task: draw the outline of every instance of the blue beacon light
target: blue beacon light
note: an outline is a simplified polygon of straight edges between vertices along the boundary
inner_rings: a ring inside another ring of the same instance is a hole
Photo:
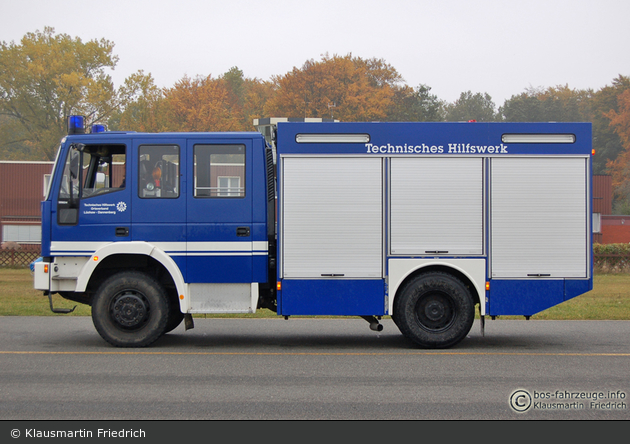
[[[68,117],[68,135],[77,134],[85,134],[84,121],[84,116],[79,116],[74,115]]]
[[[91,133],[95,134],[96,133],[101,133],[106,131],[106,126],[102,124],[93,124],[92,126]]]

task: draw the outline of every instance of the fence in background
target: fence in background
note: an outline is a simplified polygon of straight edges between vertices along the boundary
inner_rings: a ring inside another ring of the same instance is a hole
[[[4,248],[0,249],[0,267],[8,267],[15,268],[28,267],[30,263],[37,259],[40,255],[41,249],[41,245],[20,245],[18,249],[12,248]]]
[[[40,256],[41,249],[40,245],[20,245],[18,249],[11,248],[11,249],[4,248],[0,249],[0,267],[5,267],[18,268],[27,267]],[[596,273],[630,273],[630,254],[594,254],[594,268]]]

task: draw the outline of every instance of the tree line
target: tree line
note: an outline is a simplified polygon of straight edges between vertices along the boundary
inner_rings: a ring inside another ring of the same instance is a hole
[[[408,86],[395,68],[382,59],[325,54],[320,60],[308,60],[300,67],[266,80],[248,77],[236,66],[219,75],[184,76],[171,87],[159,88],[150,74],[141,70],[128,76],[118,88],[106,72],[116,66],[119,58],[113,53],[114,43],[104,39],[85,42],[78,38],[56,33],[53,28],[47,27],[40,31],[26,34],[20,42],[0,43],[0,160],[53,160],[58,143],[67,131],[67,116],[73,114],[86,115],[88,123],[104,123],[111,130],[158,132],[169,131],[253,131],[253,118],[270,117],[312,117],[333,118],[342,121],[544,121],[585,121],[593,123],[593,143],[596,153],[593,159],[593,174],[610,174],[613,178],[616,212],[630,213],[630,77],[621,74],[601,89],[573,89],[566,85],[525,89],[497,106],[488,93],[465,91],[452,103],[437,98],[428,85]]]

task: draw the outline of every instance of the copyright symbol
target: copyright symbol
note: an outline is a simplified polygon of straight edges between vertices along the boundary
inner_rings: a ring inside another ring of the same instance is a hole
[[[530,408],[532,403],[532,399],[530,394],[524,390],[518,390],[513,393],[510,397],[509,403],[513,410],[517,412],[524,412]]]
[[[20,436],[20,431],[18,429],[15,429],[11,430],[11,437],[14,438],[19,438]]]

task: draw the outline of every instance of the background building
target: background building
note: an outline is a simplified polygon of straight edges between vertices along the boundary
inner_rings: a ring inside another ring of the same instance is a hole
[[[40,204],[44,197],[45,191],[45,183],[48,179],[52,170],[53,162],[5,161],[0,161],[0,239],[5,247],[8,242],[24,245],[39,245],[41,241],[41,227]]]
[[[25,247],[39,245],[41,241],[41,227],[40,204],[45,194],[45,189],[53,167],[53,162],[18,161],[0,161],[0,241],[5,248],[9,245]],[[606,244],[615,243],[630,243],[630,215],[612,215],[612,185],[611,176],[603,175],[594,175],[593,180],[593,242]]]

